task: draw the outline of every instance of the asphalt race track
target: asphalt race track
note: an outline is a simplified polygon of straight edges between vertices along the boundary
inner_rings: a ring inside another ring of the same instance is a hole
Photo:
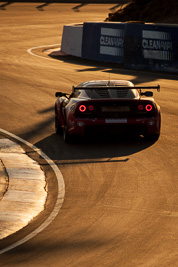
[[[5,2],[0,5],[0,128],[15,134],[37,146],[54,161],[62,173],[65,184],[65,199],[62,207],[54,221],[40,233],[25,243],[7,252],[0,255],[0,266],[61,266],[108,266],[176,266],[178,259],[178,169],[177,165],[178,125],[178,76],[174,74],[144,72],[140,71],[126,70],[109,65],[87,61],[70,57],[63,57],[53,58],[48,56],[44,48],[37,47],[60,44],[64,24],[77,23],[87,21],[103,21],[115,5],[71,4],[65,4],[15,3]],[[84,141],[69,145],[64,144],[62,137],[54,135],[54,113],[55,91],[61,91],[70,92],[72,86],[91,79],[110,79],[128,79],[137,85],[161,85],[161,93],[155,92],[154,96],[161,107],[162,115],[162,129],[160,139],[155,143],[140,139],[125,138],[117,141],[101,140]],[[41,223],[46,215],[42,212],[29,226],[6,239],[0,241],[0,250],[25,237]],[[49,212],[55,202],[56,194],[56,186],[55,181],[49,186]],[[33,48],[33,53],[39,56],[34,56],[26,51]],[[53,175],[52,171],[48,169],[49,175]]]

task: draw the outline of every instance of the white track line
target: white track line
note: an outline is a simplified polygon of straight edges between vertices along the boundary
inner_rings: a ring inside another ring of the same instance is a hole
[[[47,194],[46,187],[45,175],[39,164],[34,160],[28,156],[23,148],[16,142],[12,141],[8,138],[0,139],[0,159],[5,167],[6,171],[5,172],[9,179],[8,188],[7,192],[4,195],[0,203],[0,240],[18,231],[27,225],[35,217],[42,211],[43,211],[45,206]]]
[[[32,50],[42,48],[52,47],[58,45],[60,46],[60,44],[54,44],[50,45],[47,45],[43,46],[33,47],[28,49],[27,52],[33,56],[34,56],[44,59],[48,60],[55,61],[54,59],[46,57],[41,56],[36,54],[32,52]]]
[[[152,71],[152,72],[148,70],[149,71],[143,71],[135,69],[127,69],[123,67],[123,68],[120,69],[131,72],[132,74],[136,72],[137,73],[150,75],[157,76],[163,76],[163,80],[166,76],[167,77],[171,78],[169,77],[177,78],[177,75],[173,73],[165,73],[167,72],[163,73],[155,72]],[[40,56],[36,54],[33,53],[32,50],[40,48],[45,48],[54,46],[59,45],[59,46],[62,44],[53,44],[51,45],[41,46],[29,48],[27,51],[27,52],[33,56],[34,56],[44,59],[54,61],[56,61],[56,59],[54,59],[46,57]],[[119,68],[112,67],[113,70],[117,69]],[[101,66],[98,67],[105,69],[105,67]],[[105,63],[104,61],[103,63]],[[109,70],[109,67],[108,68]]]
[[[26,242],[35,236],[46,228],[54,219],[57,215],[59,211],[62,206],[64,200],[65,190],[65,186],[64,182],[63,177],[60,171],[56,165],[48,156],[35,146],[21,138],[15,135],[0,128],[0,133],[3,133],[21,142],[30,147],[35,151],[42,157],[44,158],[53,170],[56,176],[58,184],[58,194],[57,198],[56,203],[53,210],[49,216],[38,228],[28,235],[22,239],[7,247],[1,250],[0,251],[0,255],[15,248],[16,247]]]

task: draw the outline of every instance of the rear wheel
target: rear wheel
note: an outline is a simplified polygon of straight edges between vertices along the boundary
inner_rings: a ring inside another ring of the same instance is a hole
[[[156,142],[159,138],[160,134],[149,134],[151,135],[147,135],[146,138],[148,140]]]
[[[62,128],[57,114],[57,110],[55,108],[55,130],[56,134],[62,134]]]
[[[72,137],[73,136],[69,134],[67,128],[66,124],[65,126],[64,124],[63,133],[63,138],[65,143],[71,143],[73,139]]]

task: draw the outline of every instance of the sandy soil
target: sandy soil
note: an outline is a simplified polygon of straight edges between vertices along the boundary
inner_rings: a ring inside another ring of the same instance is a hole
[[[123,8],[119,8],[115,13],[112,13],[108,14],[108,18],[105,20],[110,21],[137,21],[157,23],[165,23],[178,24],[178,1],[176,0],[172,0],[166,1],[168,0],[133,0]]]

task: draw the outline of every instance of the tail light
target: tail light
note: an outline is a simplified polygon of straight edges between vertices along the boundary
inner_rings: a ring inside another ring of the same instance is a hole
[[[86,106],[84,105],[80,105],[79,108],[80,113],[81,112],[85,112],[86,110]]]
[[[151,104],[143,105],[144,104],[139,104],[137,107],[137,108],[139,111],[143,111],[146,110],[148,112],[152,111],[153,107]]]
[[[148,111],[148,112],[152,110],[152,108],[153,108],[151,104],[147,104],[145,107],[146,111]]]
[[[94,106],[93,105],[89,105],[88,108],[91,112],[92,111],[94,110]]]
[[[88,108],[89,111],[93,111],[94,110],[94,106],[93,105],[89,105],[88,107],[85,105],[83,104],[79,106],[79,111],[81,112],[85,112]]]
[[[138,110],[142,111],[144,107],[142,106],[144,105],[138,105]]]

